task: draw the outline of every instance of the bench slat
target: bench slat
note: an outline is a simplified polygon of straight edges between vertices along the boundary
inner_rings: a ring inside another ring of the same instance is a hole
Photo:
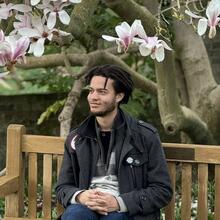
[[[52,192],[51,194],[52,178],[52,155],[46,154],[44,154],[43,159],[43,214],[44,218],[51,218],[51,200]]]
[[[168,162],[168,167],[171,180],[173,191],[173,197],[171,201],[167,207],[166,205],[165,212],[165,220],[175,220],[175,196],[176,174],[176,163],[174,162]]]
[[[182,190],[181,192],[182,196],[181,211],[181,219],[188,220],[188,219],[190,220],[191,218],[191,196],[192,178],[192,165],[188,163],[182,163],[182,188],[181,186]]]
[[[198,205],[197,209],[198,215],[198,220],[203,220],[208,218],[208,209],[207,198],[208,180],[208,165],[206,164],[198,164]]]
[[[58,137],[47,136],[33,135],[23,135],[22,138],[22,152],[32,152],[36,153],[53,154],[63,154],[64,152],[64,138]]]
[[[60,171],[62,163],[63,157],[62,155],[58,155],[57,158],[57,178],[58,178]],[[57,201],[57,216],[60,216],[64,210],[64,209],[61,204],[60,205]]]
[[[28,217],[31,218],[36,218],[37,199],[37,154],[35,153],[29,153],[28,156],[28,202]]]
[[[214,218],[215,220],[219,220],[220,218],[220,165],[215,165],[215,213]]]
[[[8,126],[7,135],[7,146],[6,171],[6,175],[11,176],[19,176],[18,181],[18,193],[11,194],[6,196],[5,199],[5,216],[12,216],[17,217],[23,215],[24,209],[24,196],[23,198],[24,192],[24,171],[23,166],[24,160],[23,156],[21,152],[21,146],[22,148],[21,142],[22,136],[25,132],[25,127],[21,125],[10,125]]]

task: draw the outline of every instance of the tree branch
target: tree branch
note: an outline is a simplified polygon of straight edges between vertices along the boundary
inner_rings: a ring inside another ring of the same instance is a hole
[[[140,74],[131,69],[128,65],[127,65],[118,57],[112,54],[102,50],[98,50],[87,54],[66,54],[64,59],[63,55],[61,54],[45,55],[39,58],[27,57],[27,61],[26,64],[17,64],[16,67],[24,69],[41,68],[53,67],[58,66],[65,66],[65,62],[64,61],[67,56],[71,66],[77,65],[81,66],[89,63],[89,66],[102,65],[100,64],[110,63],[114,63],[118,65],[119,65],[130,73],[133,77],[135,84],[136,87],[146,92],[148,92],[154,95],[157,95],[157,88],[156,83],[148,79],[147,79]],[[82,72],[76,75],[79,77],[80,76]]]
[[[190,138],[193,143],[200,144],[216,144],[216,142],[213,137],[206,123],[199,117],[197,113],[194,112],[190,109],[183,106],[182,105],[182,109],[184,116],[184,121],[182,125],[181,131],[185,132]]]
[[[95,11],[97,7],[99,0],[81,0],[83,1],[79,4],[75,5],[74,9],[71,14],[71,21],[68,28],[68,32],[72,33],[73,36],[77,39],[79,39],[85,36],[86,31],[92,20],[91,18]]]
[[[72,88],[68,95],[67,100],[63,109],[58,118],[58,119],[60,123],[60,136],[65,137],[68,135],[71,127],[72,116],[79,99],[84,85],[84,78],[82,77],[76,80],[75,80]],[[86,67],[82,68],[81,72],[85,73],[88,69],[88,66],[84,66]]]
[[[158,21],[148,9],[136,3],[135,1],[131,0],[106,0],[105,2],[108,7],[109,7],[115,12],[120,15],[120,17],[129,22],[133,22],[135,19],[139,19],[141,20],[144,27],[145,27],[146,33],[150,36],[152,36],[156,34],[156,28],[158,24]]]

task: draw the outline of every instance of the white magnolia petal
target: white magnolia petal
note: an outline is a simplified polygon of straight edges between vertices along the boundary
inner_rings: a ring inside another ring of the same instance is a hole
[[[155,57],[155,52],[153,54],[152,52],[150,56],[153,60],[157,57]]]
[[[72,3],[81,3],[82,0],[68,0]]]
[[[21,24],[21,22],[15,22],[13,23],[14,29],[19,29]]]
[[[67,25],[70,23],[70,17],[66,11],[64,10],[62,10],[58,12],[60,21],[64,24]]]
[[[193,18],[203,18],[200,16],[195,14],[188,10],[185,10],[185,14],[186,14]]]
[[[209,38],[211,39],[215,37],[216,35],[216,27],[210,27],[209,34]]]
[[[158,43],[161,43],[164,48],[168,50],[172,50],[172,48],[170,48],[166,42],[162,40],[158,40]]]
[[[12,30],[9,34],[10,35],[16,35],[17,33],[17,29]]]
[[[69,33],[61,30],[57,30],[60,36],[69,36],[71,34]]]
[[[48,8],[44,8],[43,11],[44,9],[44,16],[46,17],[48,13],[54,11]]]
[[[197,31],[200,36],[201,36],[206,32],[208,24],[208,20],[205,18],[203,18],[199,20],[198,25],[198,30]]]
[[[119,25],[115,27],[115,30],[119,38],[122,39],[126,38],[130,36],[130,31],[129,31],[125,29]]]
[[[158,37],[156,36],[152,36],[154,37],[147,37],[146,42],[147,40],[148,47],[154,48],[158,43]]]
[[[162,62],[164,60],[165,56],[164,49],[163,45],[158,45],[155,50],[155,57],[158,62]]]
[[[5,58],[1,53],[0,56],[0,66],[5,66],[5,65],[7,62]]]
[[[1,29],[0,31],[0,42],[5,40],[5,36],[3,31]]]
[[[7,36],[6,38],[5,36],[5,41],[8,42],[8,43],[13,51],[16,47],[16,37],[14,36]]]
[[[13,25],[15,29],[24,28],[24,27],[29,28],[31,28],[31,18],[29,14],[27,13],[23,14],[25,15],[18,15],[17,13],[16,18],[16,19],[20,21],[16,22],[14,22]]]
[[[102,35],[102,38],[108,41],[113,42],[111,41],[116,41],[118,38],[106,35]]]
[[[2,42],[1,41],[0,48],[0,66],[4,66],[7,62],[11,60],[12,50],[11,45],[6,41]]]
[[[120,40],[118,39],[117,38],[116,43],[118,47],[117,48],[117,52],[120,53],[122,52],[122,45]]]
[[[56,23],[56,12],[53,12],[49,13],[49,14],[47,22],[47,26],[49,29],[53,29]]]
[[[138,43],[144,43],[146,41],[143,39],[139,39],[141,38],[134,37],[133,40],[133,42]]]
[[[216,18],[220,15],[220,1],[218,0],[212,0],[208,5],[207,9],[206,10],[206,14],[210,22],[211,23],[215,23]]]
[[[17,41],[15,50],[13,55],[13,59],[18,59],[24,56],[26,52],[27,48],[28,49],[30,42],[30,41],[28,37],[22,37]]]
[[[44,0],[42,1],[43,5],[48,6],[49,5],[51,0]],[[54,0],[56,1],[58,0]]]
[[[31,5],[33,6],[37,5],[40,1],[41,0],[31,0]]]
[[[11,9],[17,10],[17,11],[25,13],[32,11],[32,9],[29,5],[21,4],[17,4],[13,6],[12,5]]]
[[[41,36],[37,30],[36,29],[26,28],[20,28],[22,29],[18,29],[18,33],[23,36],[32,37],[41,37]]]
[[[141,20],[136,19],[131,26],[131,35],[134,36],[138,35],[140,27],[141,28],[143,28],[141,21]]]
[[[28,52],[29,53],[33,53],[34,52],[34,48],[36,44],[36,42],[32,42],[30,45]]]
[[[8,7],[4,7],[0,8],[0,19],[7,19],[10,15],[9,11],[10,13],[10,8]]]
[[[142,43],[139,47],[140,54],[143,56],[147,56],[151,54],[151,47],[150,49],[146,43],[143,44]]]
[[[35,47],[34,48],[34,56],[39,57],[43,55],[44,51],[44,46],[45,38],[40,38],[36,43]]]
[[[42,18],[38,16],[32,16],[32,23],[33,27],[39,31],[41,33],[45,32],[44,31],[44,26],[45,20],[44,19],[40,19]]]
[[[53,33],[50,33],[47,37],[48,40],[51,41],[52,41],[53,35]]]
[[[126,32],[130,32],[131,28],[131,27],[127,22],[123,22],[119,25],[117,26],[119,26],[125,30]]]
[[[9,42],[5,41],[3,41],[2,43],[1,41],[0,48],[0,54],[4,54],[11,50],[11,47]]]
[[[137,31],[138,36],[143,39],[147,39],[147,35],[142,25],[140,26],[138,26]]]

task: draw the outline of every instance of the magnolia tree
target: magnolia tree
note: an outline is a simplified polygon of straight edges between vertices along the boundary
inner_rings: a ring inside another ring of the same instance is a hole
[[[6,2],[0,5],[1,30],[0,35],[0,65],[6,69],[0,75],[1,81],[10,74],[16,74],[16,68],[30,69],[32,68],[64,66],[75,78],[73,86],[69,94],[65,105],[59,117],[61,125],[61,135],[65,136],[69,131],[73,112],[84,86],[84,74],[93,66],[106,63],[118,64],[132,74],[136,87],[157,97],[161,120],[165,130],[169,134],[176,134],[180,131],[184,141],[199,143],[220,144],[220,88],[213,75],[202,37],[207,35],[210,39],[214,38],[219,24],[220,0],[202,1],[198,0],[186,1],[174,0],[167,4],[163,1],[147,0],[107,0],[103,1],[93,0],[33,0],[15,4]],[[140,74],[135,67],[129,66],[126,62],[127,56],[137,56],[142,64],[151,58],[154,62],[156,77],[156,83]],[[43,55],[48,43],[56,43],[62,48],[61,53]],[[115,32],[109,29],[110,23],[101,15],[105,13],[111,14],[121,21],[115,25]],[[96,29],[92,18],[101,19],[103,29]],[[71,67],[81,66],[79,73],[73,73]],[[80,49],[77,54],[72,48],[76,41]],[[209,28],[209,34],[206,33]]]

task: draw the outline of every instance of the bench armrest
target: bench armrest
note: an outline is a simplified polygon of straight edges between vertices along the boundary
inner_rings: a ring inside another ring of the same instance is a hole
[[[4,197],[9,194],[14,193],[17,191],[18,191],[18,180],[19,180],[18,176],[12,176],[4,175],[6,176],[1,176],[0,179],[0,197]]]

